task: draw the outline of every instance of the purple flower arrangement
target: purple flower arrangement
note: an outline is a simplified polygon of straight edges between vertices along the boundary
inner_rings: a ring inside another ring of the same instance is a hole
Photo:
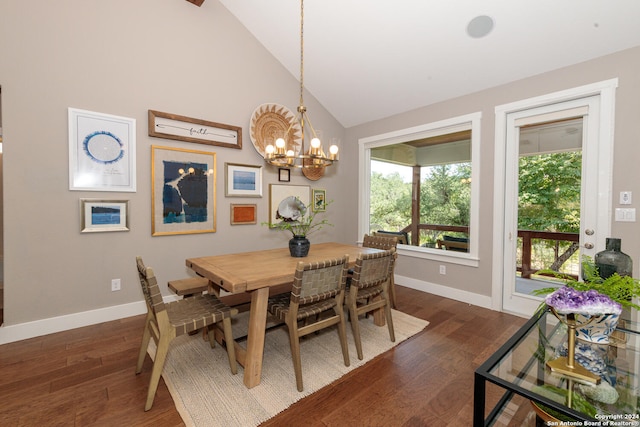
[[[563,286],[547,296],[545,300],[546,304],[553,308],[559,313],[565,314],[568,313],[578,313],[589,316],[608,314],[620,314],[622,310],[622,306],[607,296],[600,293],[592,289],[585,291],[579,291],[568,286]]]

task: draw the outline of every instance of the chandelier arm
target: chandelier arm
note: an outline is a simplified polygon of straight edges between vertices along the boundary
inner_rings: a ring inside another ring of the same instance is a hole
[[[306,121],[308,125],[311,130],[312,134],[312,136],[317,138],[318,137],[309,117],[306,113],[303,113],[304,118],[306,118]]]

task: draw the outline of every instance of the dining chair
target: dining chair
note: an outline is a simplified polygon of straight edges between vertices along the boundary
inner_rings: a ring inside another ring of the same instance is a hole
[[[365,234],[363,240],[362,246],[365,247],[375,248],[385,250],[397,249],[397,244],[399,243],[399,239],[390,235],[371,235]],[[390,275],[389,294],[392,308],[397,308],[394,275],[394,269]],[[394,259],[397,259],[397,251],[394,255]]]
[[[362,361],[363,355],[359,323],[359,315],[367,313],[383,307],[391,341],[395,343],[395,337],[388,291],[395,258],[395,249],[385,251],[359,255],[356,262],[349,290],[345,298],[345,305],[349,312],[349,319],[351,324],[358,357]]]
[[[408,232],[401,231],[395,232],[396,231],[377,230],[379,231],[373,233],[374,237],[375,236],[396,237],[398,241],[399,244],[409,244]]]
[[[269,313],[285,323],[289,332],[290,344],[298,392],[303,390],[303,383],[300,350],[300,338],[317,331],[336,325],[338,331],[345,366],[350,366],[346,333],[346,324],[343,306],[347,269],[348,255],[341,258],[307,263],[302,261],[298,262],[294,275],[293,285],[290,294],[283,294],[269,299],[268,306]],[[316,315],[327,313],[333,310],[333,315],[320,317]]]
[[[136,259],[138,273],[147,308],[147,316],[136,368],[136,375],[141,372],[150,340],[152,336],[157,348],[152,370],[145,407],[145,411],[151,409],[161,374],[164,366],[170,343],[176,337],[206,327],[211,347],[215,346],[214,327],[217,322],[222,322],[228,357],[232,374],[237,374],[237,368],[231,324],[231,317],[235,311],[223,303],[215,295],[203,294],[197,295],[165,304],[152,268],[145,266],[142,259],[139,255]]]

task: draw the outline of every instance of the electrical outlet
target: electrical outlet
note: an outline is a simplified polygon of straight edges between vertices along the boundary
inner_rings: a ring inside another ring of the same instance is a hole
[[[111,291],[117,291],[121,290],[121,279],[112,279],[111,284]]]
[[[446,266],[444,265],[440,265],[439,268],[439,273],[442,275],[446,275]]]

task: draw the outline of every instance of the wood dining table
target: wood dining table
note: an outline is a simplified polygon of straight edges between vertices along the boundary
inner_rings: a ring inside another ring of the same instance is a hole
[[[244,368],[244,384],[248,389],[260,385],[261,377],[267,316],[267,304],[269,296],[290,291],[294,276],[294,272],[298,262],[311,262],[348,256],[350,266],[354,266],[358,255],[379,252],[379,249],[330,242],[326,243],[312,244],[308,256],[303,258],[291,257],[288,248],[284,248],[192,258],[186,260],[186,265],[198,275],[209,279],[211,292],[223,289],[231,294],[220,298],[231,306],[246,302],[250,303],[249,322],[246,349],[234,341],[238,361]]]

